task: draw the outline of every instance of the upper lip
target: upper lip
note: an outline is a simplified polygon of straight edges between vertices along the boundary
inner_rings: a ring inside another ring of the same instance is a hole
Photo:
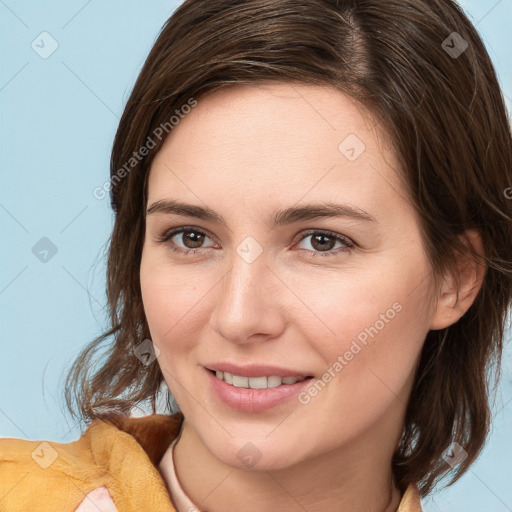
[[[301,376],[306,377],[311,376],[304,372],[272,365],[254,364],[242,366],[227,362],[219,362],[206,365],[205,366],[208,370],[227,372],[239,376],[251,377],[270,376],[277,376],[281,377],[292,376]]]

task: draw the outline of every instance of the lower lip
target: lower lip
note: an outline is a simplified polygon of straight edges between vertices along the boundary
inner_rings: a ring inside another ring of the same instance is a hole
[[[241,388],[233,386],[217,378],[211,371],[206,369],[211,387],[219,399],[225,404],[234,409],[246,412],[262,412],[277,406],[296,396],[309,384],[312,379],[308,378],[294,384],[287,384],[272,388],[261,389]]]

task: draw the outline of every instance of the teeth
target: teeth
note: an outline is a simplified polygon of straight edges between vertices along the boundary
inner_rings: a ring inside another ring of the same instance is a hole
[[[271,388],[274,387],[280,386],[282,384],[282,380],[281,377],[277,376],[269,376],[267,379],[267,387]]]
[[[263,389],[277,387],[283,384],[292,384],[303,381],[306,377],[298,377],[288,376],[282,378],[278,376],[248,377],[234,375],[228,372],[216,371],[216,377],[221,380],[223,380],[227,383],[240,388]]]
[[[233,375],[232,381],[232,385],[236,387],[250,388],[249,387],[249,378],[247,377]]]
[[[285,377],[283,378],[282,379],[282,383],[285,384],[293,384],[297,382],[298,380],[297,378],[293,377]],[[304,380],[303,377],[302,380]]]

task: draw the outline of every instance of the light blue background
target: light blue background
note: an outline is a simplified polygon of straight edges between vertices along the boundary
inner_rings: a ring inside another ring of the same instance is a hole
[[[2,129],[1,154],[0,222],[2,227],[0,297],[2,356],[0,362],[0,436],[68,442],[79,437],[80,431],[61,411],[61,390],[63,372],[82,347],[106,326],[103,254],[113,221],[108,199],[96,200],[91,190],[107,181],[110,150],[119,117],[142,64],[162,25],[179,3],[173,1],[153,0],[149,2],[120,0],[58,1],[0,0],[0,24],[2,31],[0,92]],[[458,483],[424,501],[425,511],[512,511],[512,352],[508,345],[504,358],[504,374],[496,403],[492,434],[481,457]],[[512,0],[464,0],[460,2],[483,37],[495,64],[512,113]],[[43,31],[49,32],[58,43],[58,48],[48,59],[42,59],[31,47],[31,43]],[[46,263],[39,262],[30,249],[43,237],[48,237],[59,251]]]

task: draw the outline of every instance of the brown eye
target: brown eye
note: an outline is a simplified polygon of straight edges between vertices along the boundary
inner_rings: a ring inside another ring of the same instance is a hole
[[[310,231],[305,233],[301,239],[300,243],[303,243],[306,239],[311,238],[308,244],[312,249],[305,247],[299,247],[310,252],[312,256],[335,256],[341,253],[349,252],[356,245],[350,239],[342,235],[330,232],[316,231]],[[337,243],[341,244],[338,250],[333,250]]]
[[[182,227],[182,228],[169,231],[160,236],[157,240],[158,242],[167,243],[173,251],[184,253],[193,253],[208,248],[203,246],[205,239],[211,239],[203,231],[193,228]]]
[[[181,231],[181,240],[187,249],[188,248],[193,249],[201,247],[202,243],[204,242],[205,234],[194,231]]]
[[[332,237],[323,234],[319,234],[312,237],[311,241],[311,245],[316,249],[321,251],[328,250],[326,251],[332,250],[336,243],[336,240]]]

